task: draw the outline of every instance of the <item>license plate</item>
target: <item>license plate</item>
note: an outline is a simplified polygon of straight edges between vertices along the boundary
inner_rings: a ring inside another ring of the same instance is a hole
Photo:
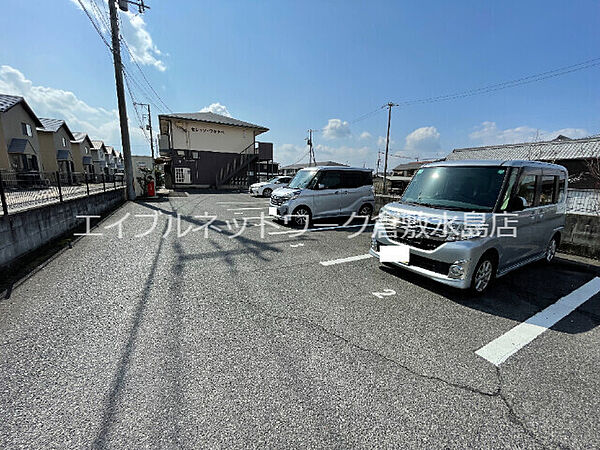
[[[381,262],[387,262],[409,264],[410,256],[410,247],[404,244],[397,245],[380,246],[379,256]]]
[[[269,215],[272,216],[277,216],[277,208],[275,207],[269,207],[268,212]]]

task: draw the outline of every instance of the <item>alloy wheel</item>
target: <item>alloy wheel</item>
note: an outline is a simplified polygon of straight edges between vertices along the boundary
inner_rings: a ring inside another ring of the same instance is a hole
[[[482,292],[486,289],[489,284],[491,280],[493,269],[492,262],[486,259],[480,265],[475,275],[475,280],[474,287],[477,292]]]

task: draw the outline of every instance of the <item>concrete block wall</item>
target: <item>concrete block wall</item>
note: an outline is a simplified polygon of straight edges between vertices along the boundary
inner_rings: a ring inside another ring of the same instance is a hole
[[[84,223],[86,219],[77,219],[76,215],[100,215],[116,207],[125,201],[125,189],[118,189],[91,195],[86,197],[69,200],[62,203],[48,205],[0,217],[0,267],[5,266],[17,258],[26,254],[48,243]]]
[[[567,214],[565,228],[560,246],[560,250],[580,256],[591,257],[596,259],[600,259],[600,215]]]

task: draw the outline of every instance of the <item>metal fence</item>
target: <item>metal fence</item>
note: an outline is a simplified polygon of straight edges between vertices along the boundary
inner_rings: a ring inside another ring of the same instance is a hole
[[[567,212],[573,214],[600,215],[600,190],[592,189],[568,189],[567,198]]]
[[[42,206],[48,204],[62,202],[69,199],[84,197],[105,191],[124,188],[124,178],[122,174],[109,175],[67,172],[26,172],[0,171],[0,196],[2,209],[0,213],[5,215],[27,209]]]

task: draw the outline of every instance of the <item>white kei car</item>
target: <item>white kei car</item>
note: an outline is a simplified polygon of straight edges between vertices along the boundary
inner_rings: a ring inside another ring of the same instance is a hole
[[[256,196],[261,196],[269,198],[274,190],[281,188],[287,187],[292,178],[291,176],[277,176],[265,182],[261,182],[252,184],[249,189],[249,194]]]

